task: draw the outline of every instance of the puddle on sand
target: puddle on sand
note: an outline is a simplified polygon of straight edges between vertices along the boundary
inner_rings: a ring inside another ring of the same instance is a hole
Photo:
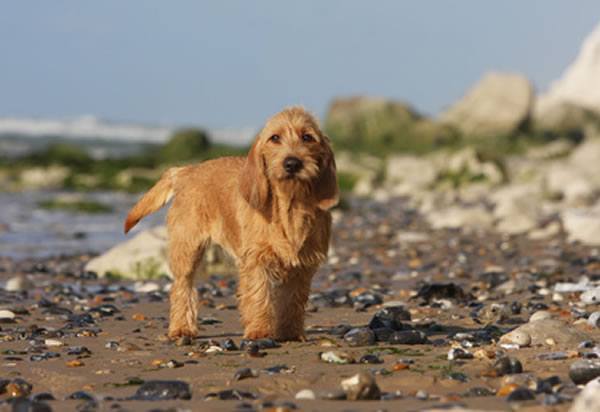
[[[39,202],[68,194],[68,192],[46,191],[30,191],[15,193],[0,193],[0,256],[6,256],[18,259],[31,258],[39,258],[62,255],[72,255],[82,253],[100,253],[128,238],[123,233],[123,221],[129,209],[140,195],[115,192],[101,192],[85,193],[85,199],[109,205],[114,209],[111,213],[92,214],[43,209],[38,206]],[[145,219],[139,226],[144,229],[164,223],[166,208]]]

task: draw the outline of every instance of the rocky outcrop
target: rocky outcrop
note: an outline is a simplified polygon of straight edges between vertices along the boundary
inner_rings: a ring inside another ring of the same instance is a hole
[[[505,73],[488,73],[461,99],[440,116],[440,121],[455,126],[467,137],[481,137],[507,135],[513,134],[528,121],[532,107],[534,96],[533,88],[528,79],[521,75]]]
[[[547,93],[541,95],[537,104],[540,112],[551,109],[561,103],[570,103],[571,105],[586,108],[592,111],[600,113],[600,78],[597,73],[600,73],[600,23],[584,41],[578,55],[573,63],[567,68],[562,76],[552,84]]]
[[[453,139],[456,135],[451,128],[437,124],[428,119],[423,117],[407,104],[383,98],[361,96],[335,99],[330,106],[326,117],[325,128],[327,133],[338,147],[364,151],[372,153],[387,153],[394,151],[424,152]]]

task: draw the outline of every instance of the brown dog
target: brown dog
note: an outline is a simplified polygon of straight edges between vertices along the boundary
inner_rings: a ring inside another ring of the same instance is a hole
[[[303,338],[304,315],[312,278],[321,263],[326,259],[330,237],[331,217],[328,210],[339,202],[335,162],[328,138],[321,131],[314,117],[301,108],[293,106],[273,116],[258,135],[247,157],[228,157],[207,161],[200,164],[169,169],[130,211],[125,223],[125,234],[143,217],[157,210],[173,198],[173,203],[168,213],[169,263],[174,279],[171,292],[169,338],[198,335],[197,318],[197,293],[194,286],[194,278],[209,240],[218,243],[235,258],[240,274],[238,300],[246,338],[254,339],[268,337],[280,340],[297,340]]]

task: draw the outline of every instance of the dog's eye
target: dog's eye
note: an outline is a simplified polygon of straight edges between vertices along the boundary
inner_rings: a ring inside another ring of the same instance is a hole
[[[281,140],[279,135],[272,135],[269,139],[269,141],[275,143],[279,143],[280,141]]]
[[[310,134],[303,134],[302,139],[305,142],[313,142],[315,141],[314,137]]]

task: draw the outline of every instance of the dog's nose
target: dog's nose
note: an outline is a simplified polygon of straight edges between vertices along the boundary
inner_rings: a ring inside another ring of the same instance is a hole
[[[284,160],[283,164],[284,168],[288,173],[293,174],[297,172],[302,169],[303,165],[301,160],[295,157],[286,157]]]

